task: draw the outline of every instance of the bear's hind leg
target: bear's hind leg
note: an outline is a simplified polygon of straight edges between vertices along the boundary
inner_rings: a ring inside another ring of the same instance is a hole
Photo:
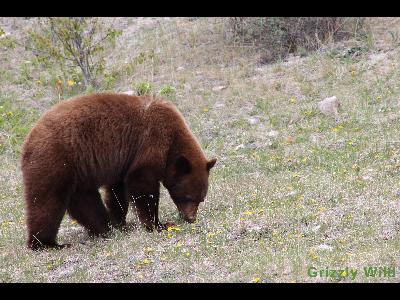
[[[110,223],[110,218],[108,213],[101,199],[100,193],[96,190],[91,191],[78,191],[72,195],[69,203],[68,210],[69,215],[79,223],[87,229],[90,235],[99,236],[104,236],[111,230]]]
[[[128,211],[129,203],[126,198],[125,195],[123,183],[122,182],[112,187],[106,187],[105,192],[105,203],[108,210],[114,227],[119,228],[124,228],[126,225],[126,216]]]
[[[61,199],[54,197],[46,196],[48,197],[35,197],[33,201],[28,202],[27,216],[28,238],[27,246],[33,250],[38,250],[46,248],[62,248],[67,245],[60,245],[56,243],[56,238],[59,227],[66,210],[66,203],[65,199]]]

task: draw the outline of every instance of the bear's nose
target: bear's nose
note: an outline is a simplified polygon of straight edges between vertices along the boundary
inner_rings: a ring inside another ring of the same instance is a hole
[[[185,219],[188,223],[192,223],[196,221],[196,217],[188,217]]]
[[[188,216],[181,212],[180,213],[181,218],[185,220],[185,221],[189,223],[193,223],[196,219],[196,216]]]

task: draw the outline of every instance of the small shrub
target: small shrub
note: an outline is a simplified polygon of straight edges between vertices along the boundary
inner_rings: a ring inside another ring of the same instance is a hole
[[[105,89],[109,89],[108,90],[113,88],[118,78],[118,74],[115,72],[110,72],[112,73],[105,74],[104,79],[105,85]]]
[[[315,50],[328,41],[336,41],[356,37],[365,33],[364,18],[326,17],[232,17],[229,22],[230,28],[233,33],[232,38],[234,42],[245,43],[250,43],[259,49],[263,51],[261,62],[266,63],[285,58],[290,53],[297,53],[303,56],[309,51]]]
[[[135,90],[137,95],[145,95],[150,94],[153,88],[152,84],[148,82],[141,82],[134,84],[134,90]]]
[[[167,85],[163,87],[162,88],[160,91],[160,95],[166,97],[173,97],[176,93],[176,89],[173,87],[169,85]]]
[[[85,86],[98,87],[97,77],[103,74],[105,66],[105,50],[108,45],[113,46],[116,39],[122,32],[104,24],[101,18],[71,17],[48,17],[48,18],[38,18],[38,25],[35,29],[28,32],[27,48],[31,49],[35,56],[50,59],[56,62],[64,73],[69,70],[74,72],[77,67],[81,72],[83,76]],[[70,77],[68,73],[65,77]]]

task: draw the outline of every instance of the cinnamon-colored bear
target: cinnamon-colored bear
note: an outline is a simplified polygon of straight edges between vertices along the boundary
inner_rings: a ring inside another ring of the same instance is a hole
[[[195,220],[198,207],[207,195],[209,171],[214,165],[217,159],[207,160],[199,144],[186,124],[182,116],[172,104],[164,100],[145,96],[137,97],[124,94],[102,93],[78,97],[60,102],[42,116],[26,138],[23,148],[21,165],[25,190],[28,239],[28,248],[35,249],[51,247],[64,247],[56,243],[56,236],[65,211],[93,235],[104,235],[113,227],[124,227],[129,203],[133,204],[136,208],[140,222],[149,230],[167,228],[159,222],[158,213],[160,182],[165,186],[183,218],[190,223]],[[105,206],[99,192],[100,186],[105,189]]]

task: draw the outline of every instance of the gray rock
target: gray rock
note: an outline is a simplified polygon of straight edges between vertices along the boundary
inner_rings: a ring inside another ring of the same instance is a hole
[[[321,225],[317,225],[315,226],[311,229],[313,232],[318,232],[321,227]]]
[[[332,251],[333,249],[333,247],[326,244],[321,244],[317,246],[316,249],[319,250],[325,250]]]
[[[254,117],[252,117],[248,119],[248,123],[251,125],[254,125],[258,123],[259,121],[259,119]]]
[[[227,88],[227,86],[216,86],[212,88],[212,91],[219,91],[223,90]]]
[[[274,130],[272,130],[266,133],[268,134],[265,134],[269,137],[277,137],[279,134],[279,132]]]
[[[135,95],[135,92],[131,90],[127,91],[121,93],[125,94],[130,95]]]
[[[336,117],[338,116],[338,110],[340,106],[340,103],[336,97],[337,96],[334,96],[327,98],[319,102],[318,105],[319,110],[325,115],[327,116]]]
[[[214,108],[221,108],[225,107],[225,104],[220,102],[218,102],[214,104]]]

